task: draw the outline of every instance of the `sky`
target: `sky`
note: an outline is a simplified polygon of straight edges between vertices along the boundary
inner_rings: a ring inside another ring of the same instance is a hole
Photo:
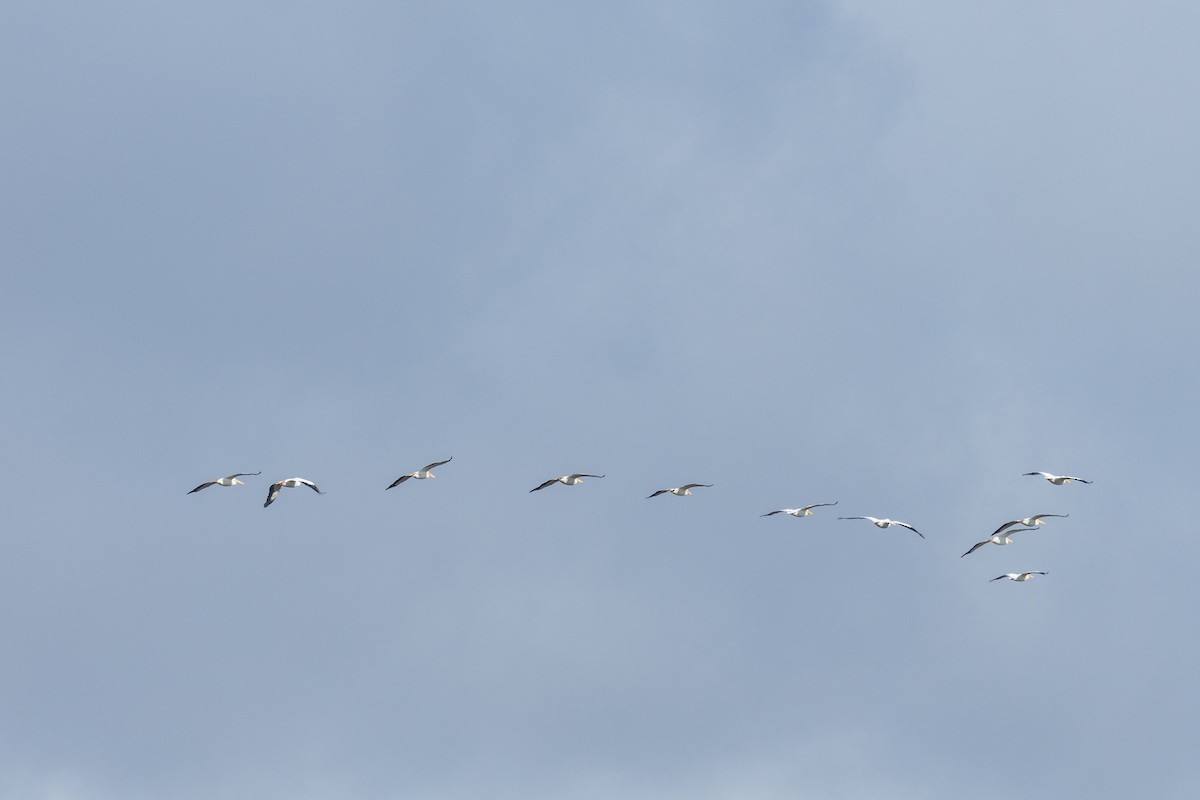
[[[1200,788],[1194,539],[1182,504],[1194,482],[1198,270],[1200,8],[1186,3],[617,2],[594,8],[520,0],[514,3],[10,3],[0,10],[0,335],[4,555],[0,567],[0,798],[38,800],[687,798],[693,800],[1195,797]],[[959,556],[1005,521],[1037,513],[1069,514],[1005,546]],[[436,478],[384,489],[400,475],[453,456]],[[323,490],[287,489],[264,510],[267,486],[297,474]],[[187,491],[224,474],[262,471],[243,486]],[[530,488],[570,471],[605,475],[575,487]],[[926,536],[844,519],[864,515],[907,520]],[[759,516],[778,508],[837,501],[808,518]],[[688,497],[646,495],[688,481],[714,484]],[[1094,483],[1053,486],[1028,471],[1079,475]],[[1026,569],[1049,573],[1025,584],[989,579]]]

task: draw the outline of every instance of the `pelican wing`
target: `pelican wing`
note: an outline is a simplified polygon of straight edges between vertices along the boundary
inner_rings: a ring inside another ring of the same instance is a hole
[[[440,466],[452,461],[452,457],[442,461],[435,462],[426,466],[422,471],[426,472]]]
[[[583,473],[575,473],[568,476],[566,476],[570,479],[576,479],[584,477],[603,478],[606,476],[602,475],[598,475]]]
[[[320,490],[319,490],[315,483],[311,481],[304,479],[299,479],[299,482],[304,485],[307,486],[319,494],[325,494]]]
[[[189,494],[194,493],[202,490],[217,483],[217,481],[209,481],[201,484],[192,490],[187,493]]]
[[[782,509],[766,513],[767,514],[759,515],[762,517],[766,517],[775,515],[786,512]]]
[[[1036,524],[1038,520],[1051,517],[1062,518],[1069,517],[1069,514],[1060,515],[1056,514],[1038,514],[1028,518]]]
[[[923,534],[910,524],[903,522],[893,520],[892,524],[900,526],[910,530],[918,534],[921,538],[925,538]]]
[[[246,476],[253,476],[260,475],[261,471],[252,473],[236,473],[225,477],[229,479],[236,478]]]
[[[412,477],[412,474],[407,474],[400,477],[389,486],[386,488],[389,489],[394,488]]]
[[[538,486],[528,491],[532,492],[544,489],[560,480],[558,478],[554,478],[544,482]]]
[[[281,483],[274,483],[269,488],[268,495],[265,503],[264,504],[264,508],[272,504],[278,496],[282,485]]]
[[[974,552],[983,546],[991,542],[990,538],[974,545],[959,558],[964,557]]]
[[[672,491],[669,489],[657,490],[645,499],[650,499],[669,492]]]
[[[839,503],[836,501],[832,503],[821,503],[809,505],[804,507],[799,510],[803,512],[808,511],[814,508],[820,507],[833,506]]]

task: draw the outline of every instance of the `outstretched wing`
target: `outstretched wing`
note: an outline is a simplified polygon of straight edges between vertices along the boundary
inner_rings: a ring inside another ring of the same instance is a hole
[[[960,556],[960,558],[970,554],[974,552],[986,544],[990,543],[990,539],[978,543],[974,545],[966,552]]]
[[[325,494],[321,490],[320,491],[314,482],[302,479],[301,482],[303,485],[307,486],[319,494]]]
[[[226,477],[229,478],[234,478],[246,476],[253,476],[260,475],[261,471],[253,473],[236,473]]]
[[[598,475],[583,473],[574,473],[567,477],[572,479],[576,479],[584,477],[600,478],[604,478],[604,475]]]
[[[548,480],[533,489],[529,490],[531,492],[538,491],[543,489],[559,481],[558,477]]]
[[[394,488],[412,477],[411,473],[402,476],[395,481],[389,486],[386,488],[389,489]]]
[[[646,498],[647,499],[653,498],[663,494],[668,493],[672,490],[669,489],[665,489],[661,490],[657,490]]]
[[[209,481],[204,483],[203,483],[192,490],[187,493],[189,494],[194,493],[204,489],[217,483],[216,481]]]
[[[764,517],[772,516],[778,514],[783,513],[783,512],[782,508],[781,510],[776,510],[759,516]]]
[[[427,472],[435,468],[450,462],[452,461],[452,457],[445,460],[432,463],[426,466],[422,471]]]
[[[265,503],[264,504],[264,508],[272,504],[276,499],[279,494],[281,487],[281,483],[274,483],[269,488],[268,495]]]
[[[893,520],[892,524],[900,526],[910,530],[918,534],[921,538],[925,538],[923,534],[914,527],[907,523]]]

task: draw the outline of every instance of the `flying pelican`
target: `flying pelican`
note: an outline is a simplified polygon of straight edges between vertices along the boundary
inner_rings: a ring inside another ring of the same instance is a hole
[[[1006,523],[993,532],[993,536],[1014,525],[1034,526],[1047,524],[1043,518],[1052,517],[1067,517],[1070,515],[1044,514],[1039,514],[1022,519],[1013,520]]]
[[[292,488],[303,485],[308,487],[320,494],[324,494],[312,481],[298,477],[294,477],[274,483],[270,486],[267,499],[264,504],[264,508],[272,504],[276,499],[280,492],[281,488]]]
[[[1016,533],[1037,530],[1034,528],[1020,528],[1003,534],[997,533],[986,539],[974,545],[966,552],[960,558],[970,554],[981,547],[989,543],[1002,546],[1013,543],[1011,536]]]
[[[450,462],[452,457],[443,461],[434,462],[415,472],[401,476],[386,489],[391,489],[411,478],[416,479],[437,478],[430,470]]]
[[[1025,476],[1041,476],[1051,483],[1060,486],[1072,482],[1077,482],[1091,485],[1092,481],[1083,479],[1078,477],[1063,475],[1055,475],[1048,472],[1034,472],[1024,473]]]
[[[691,488],[703,487],[708,488],[713,485],[708,484],[690,483],[679,487],[659,490],[646,498],[649,499],[667,493],[671,493],[677,496],[689,496],[693,494]]]
[[[244,476],[260,475],[261,471],[253,473],[237,473],[221,478],[203,483],[187,493],[189,494],[198,492],[210,486],[217,485],[224,486],[245,485],[243,481],[237,479]]]
[[[788,508],[776,510],[759,516],[766,517],[783,513],[799,518],[806,516],[813,516],[812,508],[837,505],[836,501],[832,503],[822,503],[814,504],[798,508]]]
[[[906,528],[918,534],[922,538],[926,538],[919,531],[912,526],[904,522],[888,519],[879,519],[868,516],[855,516],[851,517],[839,517],[839,519],[859,519],[868,520],[881,529],[885,529],[894,525]]]
[[[1045,575],[1049,573],[1042,571],[1033,571],[1035,572],[1011,573],[1006,573],[990,580],[989,582],[1000,580],[1006,578],[1012,581],[1018,582],[1022,582],[1030,580],[1036,575]]]
[[[532,492],[547,488],[549,486],[556,483],[561,483],[565,485],[571,486],[582,483],[584,477],[599,478],[606,477],[603,475],[597,475],[582,473],[575,473],[573,474],[553,478],[544,482],[530,491]]]

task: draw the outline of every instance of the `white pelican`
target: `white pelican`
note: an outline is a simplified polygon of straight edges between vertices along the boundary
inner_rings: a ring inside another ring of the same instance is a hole
[[[679,487],[659,490],[650,495],[645,499],[649,499],[667,493],[673,494],[677,496],[689,496],[693,494],[690,489],[700,487],[709,488],[713,485],[708,484],[690,483]]]
[[[1070,515],[1044,514],[1038,514],[1027,518],[1010,521],[1001,526],[993,532],[993,536],[999,533],[1007,528],[1015,525],[1032,526],[1042,525],[1046,524],[1043,518],[1052,517],[1057,517],[1064,518]]]
[[[203,483],[192,490],[188,492],[188,494],[197,492],[214,485],[226,486],[241,485],[245,485],[243,481],[238,480],[240,477],[257,475],[261,474],[261,471],[253,473],[237,473],[221,478]]]
[[[1006,578],[1012,581],[1021,582],[1030,580],[1036,575],[1045,575],[1049,573],[1042,571],[1032,571],[1034,572],[1011,573],[1004,574],[990,580],[989,582],[1000,580]]]
[[[264,504],[264,508],[268,506],[274,502],[279,494],[281,488],[292,488],[303,485],[308,487],[320,494],[324,494],[312,481],[298,477],[294,477],[274,483],[270,486],[267,499]]]
[[[839,519],[859,519],[868,520],[881,529],[885,529],[894,525],[906,528],[918,534],[922,538],[926,538],[917,529],[909,524],[899,521],[888,519],[879,519],[868,516],[854,516],[850,517],[839,517]]]
[[[1050,473],[1037,471],[1039,472],[1034,472],[1024,473],[1025,476],[1041,476],[1054,485],[1062,485],[1072,482],[1077,482],[1091,485],[1092,481],[1083,479],[1078,477],[1063,475],[1055,475]]]
[[[537,491],[546,488],[552,484],[559,483],[570,486],[576,485],[582,483],[584,477],[599,478],[604,478],[604,475],[597,475],[582,473],[574,473],[572,474],[553,478],[544,482],[530,491],[531,492]]]
[[[986,539],[974,545],[966,552],[960,558],[970,554],[981,547],[989,543],[1002,546],[1013,543],[1011,536],[1016,533],[1037,530],[1034,528],[1020,528],[1003,534],[997,533]]]
[[[438,477],[430,471],[435,468],[450,462],[452,457],[443,461],[434,462],[415,472],[401,476],[386,489],[394,488],[408,479],[421,479],[434,478]]]
[[[798,508],[785,508],[766,513],[759,516],[766,517],[782,513],[790,515],[799,518],[813,515],[812,508],[837,505],[837,501],[830,503],[822,503],[814,504]]]

